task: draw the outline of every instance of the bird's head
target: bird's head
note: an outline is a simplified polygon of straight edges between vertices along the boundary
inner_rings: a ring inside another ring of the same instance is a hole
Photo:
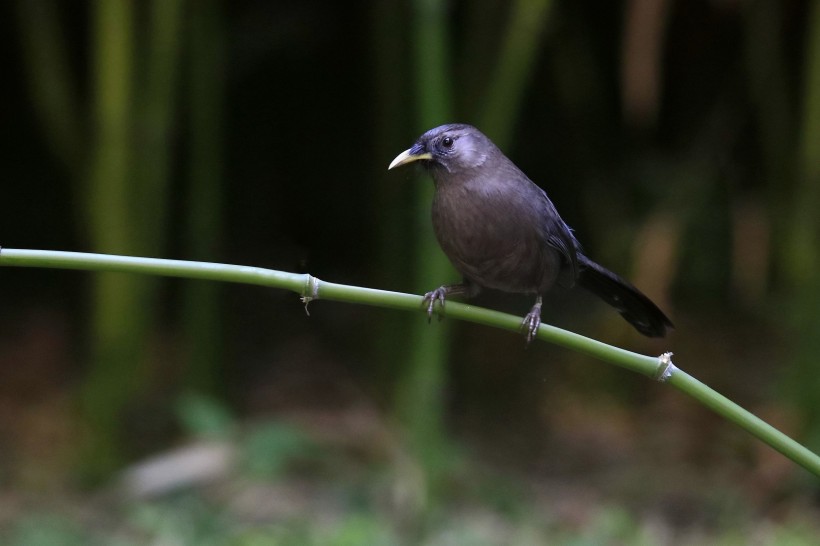
[[[450,175],[459,175],[482,166],[493,153],[497,153],[497,148],[486,136],[473,126],[462,124],[450,124],[437,127],[428,131],[419,137],[412,147],[398,155],[389,165],[388,170],[413,162],[419,161],[435,175],[444,171]]]

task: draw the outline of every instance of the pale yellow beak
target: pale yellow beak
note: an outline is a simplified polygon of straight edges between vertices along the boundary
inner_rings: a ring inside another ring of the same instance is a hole
[[[389,165],[388,170],[390,170],[396,167],[419,160],[427,160],[432,159],[432,153],[427,152],[415,155],[411,153],[413,149],[411,148],[399,154]]]

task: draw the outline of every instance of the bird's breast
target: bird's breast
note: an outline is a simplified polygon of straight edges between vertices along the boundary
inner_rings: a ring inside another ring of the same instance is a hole
[[[432,219],[439,245],[459,272],[481,286],[510,292],[539,293],[549,288],[555,281],[561,265],[560,255],[547,245],[539,228],[540,217],[538,205],[526,196],[515,192],[491,191],[462,185],[462,187],[438,187],[433,200]]]

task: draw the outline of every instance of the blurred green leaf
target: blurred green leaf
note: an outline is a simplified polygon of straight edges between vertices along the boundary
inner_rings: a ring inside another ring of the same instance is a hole
[[[234,417],[223,403],[214,398],[195,393],[187,393],[180,396],[176,406],[176,411],[178,420],[183,429],[189,434],[197,437],[213,439],[226,437],[233,431],[235,422]]]
[[[313,444],[302,431],[294,427],[278,423],[272,423],[261,426],[249,434],[242,445],[242,469],[254,478],[279,479],[294,459],[315,453]]]

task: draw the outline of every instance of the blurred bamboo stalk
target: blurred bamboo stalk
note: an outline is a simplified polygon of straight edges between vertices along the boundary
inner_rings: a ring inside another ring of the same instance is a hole
[[[150,5],[145,52],[139,51],[135,36],[137,24],[136,4],[129,0],[100,0],[94,6],[94,79],[92,108],[96,130],[91,161],[86,205],[93,248],[106,252],[160,253],[163,243],[167,214],[171,124],[179,45],[178,41],[182,1],[157,0]],[[81,395],[83,412],[90,429],[90,441],[84,463],[89,475],[100,476],[115,468],[121,457],[123,412],[143,387],[146,381],[150,327],[156,316],[156,281],[106,274],[98,277],[94,290],[91,333],[93,344],[91,361]],[[145,58],[145,66],[136,61]]]
[[[797,336],[797,345],[793,372],[794,394],[809,429],[806,433],[808,445],[814,447],[820,446],[820,407],[817,403],[817,394],[820,390],[820,369],[817,358],[820,348],[820,271],[820,216],[818,212],[820,208],[820,2],[814,0],[811,4],[807,28],[803,77],[802,107],[797,160],[797,182],[790,216],[791,226],[787,250],[787,271],[794,287],[793,318]]]
[[[790,268],[793,279],[800,284],[814,284],[820,264],[820,217],[817,212],[820,208],[820,2],[815,1],[810,4],[810,10],[805,51],[805,63],[803,73],[802,108],[799,131],[797,183],[791,217],[792,221],[790,259]]]
[[[658,114],[662,76],[661,69],[661,60],[663,56],[665,34],[670,0],[630,0],[626,6],[625,19],[622,44],[621,77],[621,90],[624,116],[628,124],[640,127],[653,128]]]
[[[35,105],[54,154],[62,160],[77,188],[80,223],[96,251],[144,254],[161,254],[167,225],[172,124],[184,0],[156,0],[149,4],[123,0],[99,0],[91,5],[91,96],[88,106],[79,99],[56,3],[46,0],[19,1],[18,6],[21,34]],[[90,334],[90,361],[80,394],[82,412],[88,425],[89,445],[82,463],[90,475],[101,476],[117,464],[121,447],[122,412],[144,384],[149,330],[156,313],[156,281],[101,273],[93,286]],[[140,19],[138,9],[148,9],[146,40],[135,39]],[[90,117],[88,128],[81,120]]]
[[[372,279],[375,284],[386,286],[408,286],[410,274],[406,259],[413,233],[407,228],[406,209],[400,206],[410,201],[415,189],[407,180],[397,180],[389,175],[385,165],[408,137],[407,121],[412,116],[412,109],[408,108],[409,62],[401,47],[407,42],[401,0],[383,0],[371,3],[371,59],[373,79],[372,83],[373,125],[371,142],[372,156],[381,160],[371,161],[372,173],[368,178],[372,181],[371,229],[374,239],[372,243],[378,254]],[[407,337],[400,334],[415,317],[399,314],[390,314],[379,321],[374,327],[378,329],[372,346],[373,356],[370,361],[377,364],[394,358],[398,348],[407,348]],[[369,371],[374,383],[382,385],[386,391],[394,388],[395,371],[375,365]]]
[[[92,108],[94,131],[86,191],[85,211],[89,222],[89,235],[94,249],[100,252],[135,252],[132,218],[136,212],[131,207],[130,169],[134,163],[131,154],[135,147],[132,141],[134,71],[134,15],[132,2],[125,0],[100,0],[93,5],[92,44],[93,67]],[[91,321],[92,347],[90,361],[81,393],[81,406],[89,431],[89,442],[83,456],[84,471],[95,478],[112,470],[120,459],[120,420],[123,407],[132,395],[134,387],[132,380],[142,363],[148,306],[143,302],[146,282],[123,276],[101,273],[93,286]]]
[[[78,95],[76,82],[71,72],[67,44],[60,21],[60,14],[53,0],[22,0],[17,2],[23,52],[26,56],[24,66],[27,71],[33,98],[32,103],[44,128],[43,132],[54,154],[63,162],[74,181],[80,180],[83,174],[87,151],[84,146],[87,139],[88,128],[82,121],[82,105]]]
[[[787,263],[788,245],[776,243],[788,239],[796,168],[795,159],[797,109],[794,104],[788,65],[788,55],[784,33],[784,5],[776,0],[750,2],[745,8],[745,32],[744,49],[745,73],[748,79],[748,93],[753,109],[754,123],[760,128],[756,131],[765,187],[765,194],[748,196],[739,195],[733,199],[732,222],[733,251],[732,260],[732,287],[737,297],[751,305],[759,305],[764,302],[771,280],[772,273]]]
[[[452,450],[444,428],[444,390],[446,382],[446,365],[449,353],[450,325],[444,322],[431,329],[420,313],[418,319],[411,323],[406,357],[397,386],[395,410],[406,430],[411,451],[421,467],[421,483],[414,484],[413,489],[419,492],[412,501],[414,511],[426,509],[431,501],[436,498],[441,481],[444,477]],[[452,91],[449,77],[450,65],[450,38],[446,15],[446,2],[442,0],[415,0],[413,4],[412,39],[414,66],[414,80],[413,85],[416,108],[417,133],[448,121],[452,115]],[[412,258],[415,266],[412,282],[415,291],[423,293],[443,284],[453,275],[451,267],[438,246],[433,233],[429,212],[433,191],[432,184],[427,179],[415,181],[412,230],[414,235]]]
[[[135,178],[131,191],[135,200],[133,204],[141,212],[132,219],[140,231],[134,236],[139,247],[143,247],[145,253],[156,253],[161,250],[166,235],[168,219],[172,134],[181,50],[183,0],[155,0],[148,5],[148,29],[145,49],[141,54],[146,60],[145,66],[135,67],[144,75],[144,81],[140,81],[135,98],[137,112],[132,124],[136,132],[134,140],[137,145],[133,170]]]
[[[437,324],[432,329],[422,320],[412,322],[408,358],[404,376],[399,380],[396,407],[397,412],[407,427],[412,447],[421,463],[426,482],[423,492],[429,501],[435,498],[437,488],[447,469],[453,449],[445,434],[443,420],[445,409],[443,393],[446,382],[446,363],[449,353],[449,327],[446,322]],[[551,3],[549,0],[518,0],[512,7],[487,92],[479,115],[480,125],[498,141],[509,144],[526,87],[532,74]],[[414,5],[413,42],[415,65],[415,94],[418,105],[418,133],[444,123],[451,122],[455,107],[451,82],[454,69],[451,60],[445,2],[430,0],[417,0]],[[432,230],[429,211],[433,193],[433,184],[425,177],[416,183],[414,232],[417,238],[413,256],[417,265],[413,285],[418,293],[423,293],[454,279],[456,275],[436,243]]]
[[[537,55],[540,50],[552,2],[551,0],[517,0],[512,6],[509,21],[503,37],[497,63],[494,69],[479,116],[481,129],[487,134],[491,135],[494,142],[503,149],[510,146],[526,90],[535,68]]]
[[[791,80],[788,69],[788,52],[783,34],[783,3],[776,0],[749,2],[746,10],[745,69],[749,82],[749,94],[754,107],[755,122],[759,127],[760,148],[764,165],[773,218],[789,218],[792,204],[787,200],[793,195],[791,191],[784,192],[784,181],[793,181],[795,172],[794,157],[797,128],[794,123],[798,113],[793,105],[794,91],[789,84]]]
[[[187,255],[196,260],[212,259],[219,254],[222,245],[223,219],[223,175],[224,171],[223,134],[223,115],[225,95],[225,69],[226,41],[221,0],[201,0],[190,4],[188,70],[189,116],[188,137],[191,143],[188,176],[185,245]],[[187,387],[206,392],[214,392],[219,384],[220,367],[224,353],[221,327],[220,288],[213,283],[195,282],[185,285],[183,296],[183,325],[187,347]]]

